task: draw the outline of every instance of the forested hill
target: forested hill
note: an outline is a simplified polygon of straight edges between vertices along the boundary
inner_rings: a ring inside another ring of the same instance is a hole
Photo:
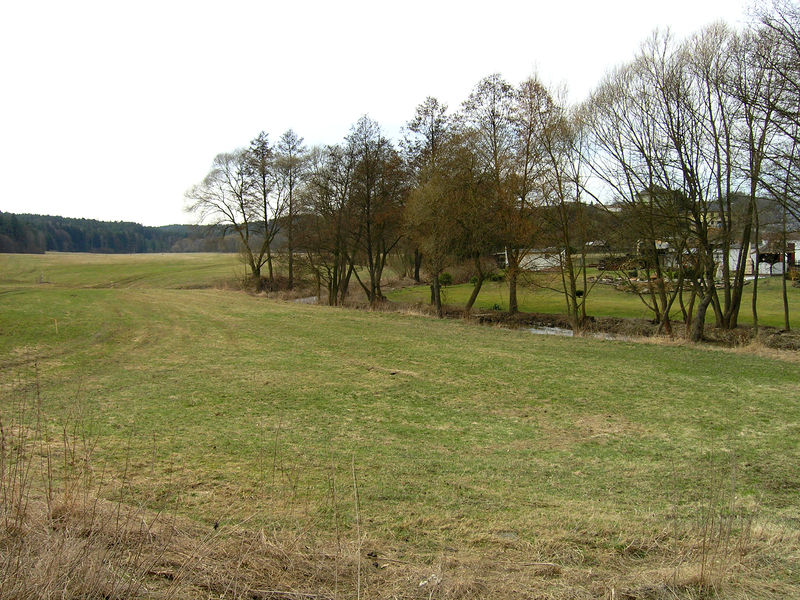
[[[132,222],[113,222],[39,215],[6,213],[0,212],[0,253],[41,253],[49,251],[112,253],[179,252],[214,251],[234,251],[238,248],[234,239],[223,240],[206,226],[188,225],[172,225],[156,227],[148,227]]]

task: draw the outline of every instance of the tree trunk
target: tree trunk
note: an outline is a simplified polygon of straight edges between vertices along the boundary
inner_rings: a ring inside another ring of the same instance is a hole
[[[687,311],[684,303],[683,296],[683,285],[681,284],[679,291],[679,304],[681,311],[682,319],[685,324],[688,324],[687,315]],[[680,272],[683,273],[683,271]]]
[[[697,296],[697,290],[693,287],[690,297],[685,323],[687,334],[687,338],[693,320],[693,316],[695,304]]]
[[[565,254],[563,259],[560,259],[560,269],[562,285],[566,306],[567,313],[573,332],[577,334],[581,327],[581,321],[578,314],[578,307],[576,277],[573,264],[569,250],[569,245],[565,243]],[[565,230],[562,234],[567,241],[569,239]]]
[[[517,268],[512,268],[507,273],[509,280],[508,279],[509,287],[509,313],[513,315],[518,312],[517,290],[518,272]]]
[[[386,299],[382,291],[381,285],[382,279],[382,275],[386,262],[388,256],[388,252],[385,248],[385,243],[383,248],[379,254],[375,267],[376,274],[375,277],[375,294],[374,303],[383,303]]]
[[[790,331],[789,311],[789,307],[787,291],[787,278],[790,272],[790,267],[788,259],[787,228],[787,193],[789,185],[789,179],[790,171],[789,166],[794,162],[790,159],[787,166],[786,182],[784,186],[784,194],[782,204],[782,250],[781,261],[783,266],[782,279],[782,296],[784,312],[784,327],[786,331]],[[792,151],[790,157],[794,158],[797,146],[797,138],[793,137]]]
[[[420,283],[420,270],[422,262],[422,255],[418,248],[414,250],[414,273],[413,277],[416,283]]]
[[[683,280],[683,274],[679,278],[677,285],[678,288],[670,296],[664,312],[664,316],[658,330],[659,335],[662,331],[670,337],[673,337],[674,335],[669,315],[675,300],[679,294],[678,289],[682,288]]]
[[[274,288],[274,277],[272,257],[271,252],[270,245],[268,242],[267,247],[267,261],[268,267],[270,288]]]
[[[483,278],[479,277],[478,281],[477,281],[469,298],[465,307],[465,312],[470,313],[475,302],[482,288]]]
[[[711,302],[712,296],[708,291],[703,296],[699,305],[698,304],[697,312],[692,323],[691,329],[690,340],[693,342],[698,342],[702,340],[703,336],[706,313],[708,307]]]
[[[256,291],[259,292],[263,291],[264,287],[263,282],[261,275],[261,271],[259,267],[253,266],[252,269],[252,281]]]
[[[293,289],[294,280],[293,263],[293,219],[294,215],[293,196],[293,192],[294,182],[290,178],[288,200],[288,228],[287,235],[288,257],[288,288]]]
[[[354,271],[354,266],[351,262],[346,268],[346,273],[340,285],[339,294],[340,299],[339,304],[343,306],[347,297],[351,277]]]
[[[673,333],[669,314],[671,309],[672,301],[666,299],[665,283],[663,279],[659,279],[660,293],[662,297],[662,304],[663,308],[662,317],[659,324],[659,334],[662,330],[667,335],[671,337]],[[674,301],[674,295],[672,299]]]
[[[477,280],[472,292],[465,307],[465,313],[469,314],[482,288],[483,281],[485,277],[482,269],[480,256],[476,256],[474,260],[477,273]]]
[[[437,273],[433,280],[433,291],[436,313],[439,318],[443,318],[443,309],[441,301],[441,288],[439,278]]]
[[[759,228],[759,219],[758,210],[755,210],[754,214],[755,256],[754,274],[752,298],[752,304],[753,326],[754,335],[757,339],[759,332],[759,328],[757,306],[758,286],[760,267],[760,256],[759,239],[760,235]]]
[[[740,247],[740,253],[739,258],[734,276],[734,284],[732,287],[732,298],[728,313],[725,314],[725,318],[723,326],[730,329],[735,329],[738,324],[738,315],[742,298],[744,294],[744,278],[749,252],[749,247],[751,239],[752,222],[755,209],[755,200],[751,197],[745,217],[745,224],[742,235]]]
[[[586,309],[586,305],[587,297],[589,292],[587,271],[586,267],[587,259],[585,249],[583,245],[581,255],[581,264],[583,283],[583,295],[580,304],[580,326],[583,328],[586,324],[587,320]]]
[[[336,287],[335,281],[332,277],[327,283],[328,299],[328,306],[336,306],[338,301],[338,291]]]
[[[722,327],[725,321],[723,308],[719,300],[719,296],[716,292],[716,288],[714,288],[714,292],[712,296],[712,301],[711,305],[715,315],[716,323],[717,327]]]
[[[789,308],[788,298],[787,291],[787,283],[788,271],[786,267],[787,263],[785,259],[785,252],[784,255],[784,272],[782,276],[782,296],[784,312],[784,328],[786,331],[790,331]]]
[[[786,331],[790,331],[789,308],[787,290],[787,278],[789,275],[789,267],[787,257],[787,243],[786,220],[786,211],[784,207],[783,215],[782,230],[782,249],[781,262],[783,266],[782,273],[782,296],[784,312],[784,328]]]

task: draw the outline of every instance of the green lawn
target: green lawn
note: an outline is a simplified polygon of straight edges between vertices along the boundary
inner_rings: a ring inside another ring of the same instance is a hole
[[[587,299],[587,313],[594,316],[602,316],[652,319],[652,313],[635,294],[618,291],[611,286],[598,284],[592,288]],[[518,290],[518,303],[521,311],[530,312],[564,314],[566,309],[563,293],[553,290],[559,283],[549,281],[546,288],[539,279],[533,279],[532,284],[520,286]],[[758,302],[759,322],[763,325],[783,327],[783,305],[780,277],[759,280],[759,298]],[[485,282],[475,305],[477,309],[490,309],[496,306],[505,311],[508,306],[508,285],[503,282]],[[395,290],[388,294],[389,299],[396,302],[413,303],[428,303],[430,296],[429,286],[422,285]],[[474,288],[470,283],[445,287],[443,293],[443,302],[455,306],[464,306]],[[790,324],[792,328],[800,328],[800,288],[789,287]],[[752,324],[751,298],[752,286],[748,284],[740,313],[740,324]],[[679,307],[676,300],[673,316],[680,319]],[[713,321],[713,312],[709,311],[708,319]]]
[[[705,541],[737,544],[723,555],[726,597],[788,597],[800,593],[796,561],[800,551],[800,405],[800,364],[791,358],[677,346],[556,338],[422,317],[291,304],[208,286],[237,272],[235,256],[204,255],[112,257],[50,254],[43,256],[0,256],[0,414],[6,424],[24,399],[32,399],[37,373],[43,412],[53,440],[72,427],[90,446],[92,467],[109,498],[124,487],[129,498],[156,509],[172,506],[199,523],[232,523],[248,517],[250,527],[276,531],[313,531],[321,537],[354,536],[353,469],[359,489],[361,524],[367,547],[410,563],[430,564],[448,553],[475,567],[487,598],[502,580],[534,597],[570,598],[609,597],[610,589],[643,588],[680,580],[679,597],[693,597],[698,558]],[[561,573],[543,578],[512,566],[526,561],[556,563]],[[524,311],[558,304],[538,304],[545,291],[525,296]],[[481,302],[496,303],[502,287],[489,286]],[[705,527],[713,518],[732,526],[726,533]]]
[[[184,288],[189,287],[213,287],[239,280],[246,272],[245,266],[236,254],[204,253],[170,254],[130,254],[126,255],[69,253],[48,253],[43,255],[28,255],[0,254],[0,285],[27,286],[43,283],[55,287],[101,288],[130,287]]]

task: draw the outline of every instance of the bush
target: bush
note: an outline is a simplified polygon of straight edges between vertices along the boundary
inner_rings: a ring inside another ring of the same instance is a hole
[[[483,276],[484,281],[501,282],[505,279],[503,271],[493,271]],[[479,275],[473,275],[469,281],[473,286],[477,285],[479,280]]]
[[[441,286],[447,286],[453,284],[453,277],[449,272],[444,272],[439,275],[439,282]]]

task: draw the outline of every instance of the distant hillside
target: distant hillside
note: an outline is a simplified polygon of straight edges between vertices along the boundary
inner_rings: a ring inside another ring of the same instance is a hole
[[[238,250],[237,240],[230,238],[223,239],[208,226],[186,225],[172,225],[157,227],[148,227],[132,222],[113,222],[39,215],[6,213],[0,212],[0,253],[41,253],[49,251],[107,253],[197,252],[230,252]]]

